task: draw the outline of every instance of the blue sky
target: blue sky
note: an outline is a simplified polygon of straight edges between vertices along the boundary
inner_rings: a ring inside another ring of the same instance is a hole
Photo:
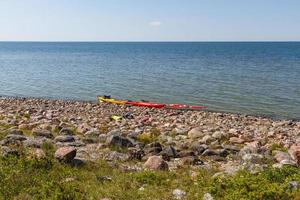
[[[275,41],[300,40],[300,0],[0,0],[0,41],[7,41],[129,41],[258,41],[262,40]]]

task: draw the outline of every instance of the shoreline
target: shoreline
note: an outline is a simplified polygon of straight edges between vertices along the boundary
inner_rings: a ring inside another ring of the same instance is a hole
[[[252,117],[254,117],[262,119],[270,119],[274,121],[285,121],[300,122],[300,118],[284,118],[272,115],[264,114],[252,114],[237,112],[231,112],[214,110],[210,110],[209,107],[208,108],[199,110],[199,111],[204,112],[211,113],[230,114],[242,116],[247,117],[247,116]],[[10,96],[0,95],[0,99],[18,99],[31,100],[29,99],[41,100],[58,101],[75,102],[90,103],[97,104],[99,103],[95,96],[95,100],[87,100],[77,99],[67,98],[43,97],[39,97],[23,96],[25,97],[19,96]],[[196,109],[195,112],[197,112]]]

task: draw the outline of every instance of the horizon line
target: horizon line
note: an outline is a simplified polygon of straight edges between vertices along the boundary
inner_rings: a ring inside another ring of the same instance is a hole
[[[116,43],[159,43],[157,42],[173,43],[180,42],[185,43],[192,42],[190,43],[197,42],[204,42],[202,43],[209,42],[300,42],[300,40],[185,40],[187,41],[183,40],[158,40],[137,40],[139,41],[131,40],[118,40],[109,40],[105,41],[99,40],[11,40],[3,41],[5,40],[0,40],[0,42],[46,42],[51,43],[51,42],[55,43],[64,42],[77,43],[75,42],[82,43],[89,43],[87,42],[94,43],[103,43],[107,42]]]

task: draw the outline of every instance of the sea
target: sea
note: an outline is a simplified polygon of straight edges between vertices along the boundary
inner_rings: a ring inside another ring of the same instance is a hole
[[[300,42],[0,42],[0,96],[9,97],[39,97],[55,99],[89,100],[96,101],[96,95],[110,95],[116,98],[135,100],[146,100],[167,103],[178,103],[208,106],[207,110],[211,111],[237,113],[282,119],[300,119]]]

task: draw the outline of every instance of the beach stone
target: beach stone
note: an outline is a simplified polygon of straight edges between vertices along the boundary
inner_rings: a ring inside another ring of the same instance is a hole
[[[188,137],[192,139],[201,138],[206,135],[204,134],[206,133],[203,133],[200,127],[198,127],[191,129],[188,133]]]
[[[200,155],[209,147],[207,145],[203,145],[198,143],[194,143],[193,145],[192,143],[191,149],[194,153],[195,152],[196,155]]]
[[[10,134],[8,135],[24,135],[22,130],[16,129],[9,129],[8,133]]]
[[[5,138],[12,142],[15,141],[23,141],[27,139],[27,137],[23,135],[15,134],[10,134],[5,137]]]
[[[63,147],[67,146],[72,147],[82,147],[87,145],[83,142],[79,140],[76,141],[76,140],[72,142],[57,142],[54,144],[58,147]]]
[[[290,160],[291,158],[291,157],[288,153],[280,151],[274,151],[275,154],[274,157],[278,162],[281,162],[283,160]]]
[[[71,162],[76,155],[76,149],[72,147],[62,147],[58,149],[57,149],[54,156],[55,156],[55,158],[61,161],[70,162]]]
[[[281,160],[280,163],[281,166],[288,165],[293,166],[297,166],[297,163],[295,161],[288,159],[283,159],[285,160]]]
[[[167,171],[169,168],[167,162],[166,162],[159,156],[150,156],[146,162],[144,163],[143,167],[147,169],[156,170],[163,170]]]
[[[242,166],[238,163],[234,163],[230,161],[229,162],[222,164],[221,165],[219,168],[221,171],[224,171],[224,173],[231,176],[235,175],[238,171],[242,169]]]
[[[34,129],[32,132],[32,134],[36,137],[40,137],[53,138],[53,133],[52,135],[51,131],[43,129]]]
[[[288,151],[288,152],[292,158],[293,159],[297,162],[298,165],[300,165],[300,146],[294,145],[292,146],[291,146],[289,150]]]
[[[138,148],[128,148],[128,150],[130,157],[128,158],[133,159],[142,160],[142,159],[145,154],[145,153],[142,149]]]
[[[205,135],[200,141],[200,142],[205,144],[209,144],[213,141],[215,140],[212,136],[208,135]]]
[[[209,149],[205,150],[202,154],[204,156],[216,156],[225,157],[229,154],[227,150],[223,149]]]
[[[106,142],[106,141],[108,137],[106,134],[100,134],[98,138],[100,142]]]
[[[121,136],[122,134],[121,130],[119,129],[114,129],[110,131],[105,135],[110,136]]]
[[[100,134],[100,131],[97,129],[92,129],[88,131],[83,135],[87,138],[98,138]]]
[[[195,153],[193,151],[187,150],[183,150],[179,152],[178,151],[178,155],[177,153],[178,157],[180,157],[181,158],[191,156],[195,156]]]
[[[45,152],[41,149],[40,148],[36,148],[34,149],[33,149],[30,151],[32,155],[39,159],[43,158],[47,157],[46,156]]]
[[[113,135],[108,138],[107,138],[106,142],[107,144],[112,146],[113,145],[121,147],[133,147],[134,145],[132,141],[133,140],[128,139],[128,138],[116,135]]]
[[[11,156],[9,155],[19,156],[19,152],[15,149],[5,146],[1,146],[1,155],[4,157]]]
[[[165,156],[167,156],[169,158],[173,158],[177,157],[177,152],[175,148],[171,146],[168,146],[168,147],[164,149],[164,150],[160,152],[160,155]]]
[[[240,148],[234,145],[227,145],[223,144],[221,145],[222,147],[223,148],[231,152],[239,152],[240,150]]]
[[[237,144],[241,144],[245,142],[243,139],[236,137],[232,137],[229,139],[230,143]]]
[[[61,135],[74,135],[74,131],[72,129],[68,128],[62,128],[59,133]]]
[[[128,137],[133,139],[137,139],[141,133],[142,132],[138,132],[132,131],[134,132],[131,132],[127,135]]]
[[[193,165],[202,165],[204,164],[203,161],[202,161],[195,156],[189,156],[181,158],[179,163],[181,166],[185,166],[186,164],[186,166]]]
[[[264,159],[264,156],[260,154],[250,153],[252,154],[244,154],[246,155],[242,156],[242,160],[246,163],[256,164],[258,163],[262,163]]]
[[[105,157],[106,160],[109,161],[127,161],[129,159],[129,155],[127,154],[114,151],[113,152],[109,152]]]
[[[37,140],[33,138],[28,138],[28,139],[23,141],[24,148],[25,147],[30,147],[37,148],[41,148],[44,142],[43,140]]]
[[[82,134],[85,133],[91,129],[91,127],[86,123],[82,123],[84,124],[80,124],[77,128],[76,130],[77,132]]]
[[[239,155],[242,156],[247,154],[256,153],[258,152],[258,148],[257,146],[247,145],[245,146],[239,151]]]
[[[203,200],[214,200],[214,199],[210,193],[205,193],[203,197]]]
[[[297,190],[299,187],[299,183],[296,181],[290,181],[288,184],[289,189],[293,190]]]
[[[55,142],[74,142],[75,140],[75,138],[71,135],[58,135],[60,136],[56,136],[54,139]]]
[[[152,142],[154,143],[147,144],[144,149],[145,153],[145,154],[158,155],[163,149],[162,145],[161,144],[157,142]]]
[[[174,197],[174,198],[179,200],[184,198],[186,196],[186,192],[180,189],[175,189],[175,191],[174,189],[172,193]]]
[[[162,149],[159,147],[149,147],[144,149],[146,155],[147,154],[148,156],[148,154],[151,155],[157,155],[161,153]]]
[[[228,135],[223,132],[217,131],[213,133],[212,136],[214,138],[220,140],[227,137],[227,136]]]

